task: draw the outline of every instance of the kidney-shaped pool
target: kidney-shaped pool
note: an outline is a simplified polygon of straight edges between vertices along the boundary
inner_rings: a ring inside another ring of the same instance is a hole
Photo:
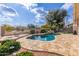
[[[45,41],[49,41],[54,40],[56,35],[52,34],[46,34],[42,35],[33,35],[27,38],[34,40],[38,40]]]

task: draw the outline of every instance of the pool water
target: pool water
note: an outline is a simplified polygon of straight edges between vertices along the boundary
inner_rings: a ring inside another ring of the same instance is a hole
[[[37,40],[46,41],[50,41],[55,39],[55,35],[53,34],[46,34],[44,35],[34,35],[30,37],[29,38],[33,40]]]

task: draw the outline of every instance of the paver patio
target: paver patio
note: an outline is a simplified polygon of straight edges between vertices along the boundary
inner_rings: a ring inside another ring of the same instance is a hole
[[[59,53],[59,54],[67,56],[67,55],[71,56],[75,56],[79,55],[79,35],[65,34],[60,34],[62,35],[57,35],[55,40],[49,41],[44,41],[36,40],[26,39],[26,37],[16,40],[20,42],[22,47],[25,48],[32,50],[46,51]]]

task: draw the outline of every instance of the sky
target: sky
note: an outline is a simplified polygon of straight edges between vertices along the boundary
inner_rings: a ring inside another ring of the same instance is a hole
[[[60,9],[66,9],[68,13],[69,16],[66,18],[65,23],[68,24],[73,22],[73,4],[65,3],[0,3],[0,25],[5,24],[9,24],[15,26],[19,25],[23,26],[27,26],[29,24],[42,25],[46,23],[46,21],[45,17],[47,14],[49,10]]]

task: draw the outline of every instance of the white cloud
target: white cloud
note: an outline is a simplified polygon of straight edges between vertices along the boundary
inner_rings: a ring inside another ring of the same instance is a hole
[[[9,17],[4,17],[0,18],[1,23],[2,22],[7,22],[5,23],[13,21],[13,19]]]
[[[38,23],[41,21],[41,18],[44,18],[45,14],[46,16],[47,11],[43,9],[45,8],[41,7],[38,7],[38,4],[34,3],[22,3],[20,4],[24,5],[27,10],[34,14],[35,14],[35,22]]]
[[[66,3],[60,8],[62,9],[66,9],[67,10],[74,4],[70,3]]]
[[[0,9],[1,7],[1,11],[4,15],[11,16],[17,16],[18,14],[15,9],[12,8],[5,5],[6,4],[1,4]]]
[[[5,12],[7,13],[4,15],[9,16],[16,16],[16,14],[12,13]],[[4,14],[4,13],[3,12],[3,14]]]
[[[38,8],[34,8],[30,10],[32,13],[37,14],[38,12],[37,13]]]
[[[34,17],[37,19],[41,18],[41,14],[38,14]]]
[[[27,9],[28,10],[32,9],[38,6],[37,4],[29,3],[25,3],[23,4]]]
[[[10,17],[14,17],[19,15],[18,14],[15,9],[12,8],[7,6],[4,4],[0,4],[0,21],[9,22],[13,21],[14,20]]]
[[[35,14],[35,20],[36,22],[40,22],[41,20],[39,19],[44,18],[44,16],[47,12],[46,10],[45,11],[43,7],[38,7],[38,4],[35,3],[26,3],[26,2],[20,2],[21,5],[24,5],[24,8],[26,8],[27,10],[30,11],[31,13]],[[5,4],[0,4],[0,12],[1,12],[1,14],[0,17],[2,17],[4,19],[5,19],[3,16],[7,17],[8,19],[9,17],[14,17],[14,16],[17,16],[19,14],[16,12],[16,10],[10,7],[7,6]],[[2,8],[4,8],[2,9]],[[4,10],[3,9],[4,9]],[[9,10],[9,11],[8,11]],[[11,18],[10,19],[11,19]]]
[[[3,4],[0,4],[0,7],[7,7]]]

